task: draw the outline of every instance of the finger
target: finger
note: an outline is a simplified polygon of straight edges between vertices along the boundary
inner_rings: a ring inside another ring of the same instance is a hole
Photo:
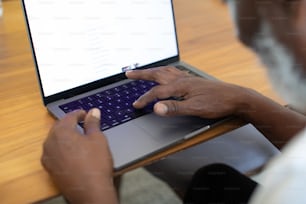
[[[162,67],[157,67],[149,69],[143,70],[133,70],[126,72],[126,76],[131,79],[140,79],[145,80],[154,81],[160,84],[167,84],[179,78],[184,77],[190,76],[191,75],[184,71],[182,71],[172,66],[160,66]]]
[[[78,123],[79,122],[83,120],[84,120],[84,118],[86,114],[87,113],[83,110],[77,110],[69,113],[63,118],[59,121],[59,124],[62,125],[71,127],[75,127]]]
[[[100,127],[101,113],[99,109],[95,108],[92,108],[88,113],[85,118],[84,125],[84,130],[86,135],[91,135],[96,133],[100,133],[101,132]]]
[[[157,99],[166,99],[172,97],[180,97],[184,95],[183,89],[178,88],[178,86],[168,85],[160,85],[153,87],[153,88],[138,98],[133,104],[134,107],[137,108],[142,108],[144,107],[151,102]]]
[[[170,116],[189,115],[193,115],[197,113],[192,112],[192,109],[190,109],[190,104],[189,104],[185,101],[168,100],[164,100],[164,101],[157,102],[154,106],[154,111],[157,115],[164,116]]]
[[[144,70],[132,70],[128,71],[125,73],[127,77],[127,78],[132,79],[140,79],[144,80],[155,81],[155,76],[153,76],[153,69],[146,69]]]

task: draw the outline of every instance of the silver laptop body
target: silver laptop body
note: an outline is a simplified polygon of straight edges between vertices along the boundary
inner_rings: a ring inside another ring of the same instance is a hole
[[[176,33],[172,0],[151,0],[141,1],[127,0],[123,1],[109,0],[64,0],[60,1],[50,0],[22,0],[27,26],[43,100],[44,104],[53,116],[61,119],[66,113],[60,106],[124,84],[131,81],[125,77],[124,72],[128,69],[142,69],[165,65],[183,66],[201,77],[211,78],[210,76],[187,64],[180,61]],[[207,120],[190,116],[165,118],[149,113],[128,121],[104,131],[109,143],[114,160],[114,168],[118,170],[123,168],[171,146],[184,141],[198,134],[223,121],[224,120]]]

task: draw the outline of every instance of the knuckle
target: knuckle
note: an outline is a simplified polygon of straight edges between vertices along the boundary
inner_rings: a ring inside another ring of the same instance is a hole
[[[179,106],[177,102],[175,101],[169,101],[169,107],[168,105],[169,109],[169,113],[171,114],[174,114],[179,112]]]
[[[158,69],[154,71],[152,75],[153,75],[156,80],[160,79],[163,75],[164,77],[164,71],[162,69]]]
[[[167,66],[163,68],[165,69],[163,70],[167,71],[171,72],[171,71],[175,70],[175,68],[171,66]]]

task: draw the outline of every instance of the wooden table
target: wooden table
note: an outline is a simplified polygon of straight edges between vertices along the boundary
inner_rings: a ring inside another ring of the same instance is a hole
[[[41,166],[40,161],[42,146],[48,131],[54,121],[42,104],[27,35],[25,29],[25,23],[19,0],[8,0],[3,2],[4,10],[4,16],[0,17],[0,108],[1,131],[0,136],[0,202],[5,204],[14,203],[30,203],[49,198],[59,193],[52,183],[51,179]],[[253,54],[237,42],[232,29],[232,25],[225,6],[215,1],[191,0],[193,1],[174,0],[181,55],[183,60],[199,68],[220,79],[252,88],[280,102],[279,98],[274,94],[265,76],[264,70],[260,66]],[[241,125],[243,121],[233,120],[225,124],[213,129],[187,142],[137,164],[119,173],[147,164],[174,152],[212,138]]]

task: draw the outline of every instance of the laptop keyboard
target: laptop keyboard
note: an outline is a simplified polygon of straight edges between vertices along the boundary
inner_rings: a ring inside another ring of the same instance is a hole
[[[153,111],[153,107],[157,100],[152,102],[143,109],[135,109],[132,105],[138,98],[153,87],[157,85],[157,83],[151,81],[139,80],[135,80],[119,86],[79,99],[75,101],[58,106],[66,113],[76,110],[81,109],[88,111],[93,108],[99,108],[101,112],[101,130],[103,131],[118,125],[122,124],[131,120],[152,112]],[[186,71],[187,69],[180,65],[176,67],[181,70]],[[189,72],[190,73],[197,76],[197,74]],[[80,125],[83,126],[82,122]]]
[[[142,95],[146,92],[150,90],[154,86],[158,84],[151,81],[137,80],[136,81],[132,81],[122,85],[94,94],[60,106],[59,107],[66,113],[79,109],[87,111],[95,107],[100,109],[101,113],[101,130],[106,130],[113,127],[144,115],[153,111],[153,106],[156,101],[151,103],[141,110],[133,108],[132,104]]]

